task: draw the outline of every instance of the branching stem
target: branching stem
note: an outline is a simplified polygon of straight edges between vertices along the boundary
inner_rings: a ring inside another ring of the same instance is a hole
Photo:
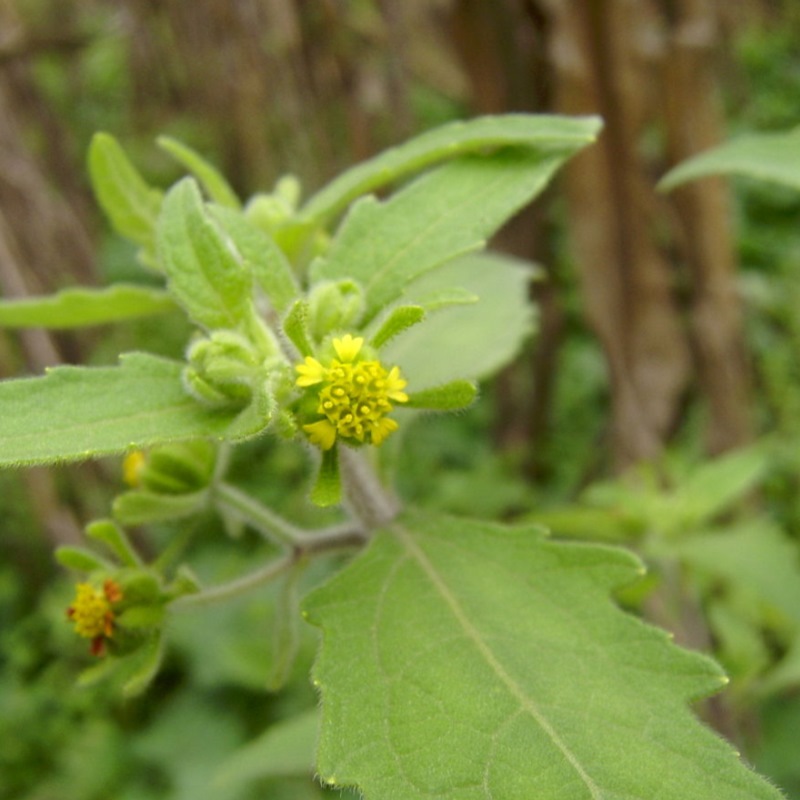
[[[170,606],[171,610],[182,611],[212,604],[245,594],[273,580],[309,556],[362,546],[366,540],[361,528],[348,524],[328,528],[315,532],[304,532],[290,551],[252,572],[220,585],[178,598]]]

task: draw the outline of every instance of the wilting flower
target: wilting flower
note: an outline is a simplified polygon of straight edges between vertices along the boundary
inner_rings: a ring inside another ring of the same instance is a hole
[[[68,618],[73,622],[75,632],[80,636],[91,639],[91,651],[93,655],[101,656],[105,649],[105,640],[113,636],[115,614],[112,607],[122,600],[123,594],[119,584],[108,578],[104,583],[101,590],[88,583],[77,584],[75,599],[67,611]]]

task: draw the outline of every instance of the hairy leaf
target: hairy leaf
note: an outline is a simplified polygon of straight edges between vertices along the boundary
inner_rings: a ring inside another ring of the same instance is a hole
[[[182,518],[193,515],[206,508],[208,495],[205,490],[196,492],[171,495],[142,490],[135,490],[118,495],[113,502],[113,513],[115,518],[125,525],[141,525],[159,521]]]
[[[228,208],[211,206],[210,210],[213,216],[220,224],[250,268],[257,283],[267,296],[271,304],[279,313],[283,313],[299,294],[299,288],[290,263],[272,238],[242,215]]]
[[[151,261],[154,247],[154,229],[162,198],[162,192],[150,186],[132,164],[119,144],[113,136],[102,132],[94,135],[89,148],[88,165],[93,188],[101,207],[119,233],[143,247],[147,261]]]
[[[534,309],[528,299],[528,288],[532,273],[530,265],[505,256],[486,253],[477,253],[455,260],[426,275],[408,287],[406,294],[412,300],[458,285],[480,299],[477,303],[444,308],[428,315],[424,324],[407,330],[387,344],[382,356],[387,363],[399,364],[409,383],[408,391],[415,392],[457,379],[486,377],[509,362],[534,327]]]
[[[541,191],[564,160],[564,156],[544,157],[535,151],[514,149],[483,157],[469,156],[450,162],[423,176],[384,202],[368,196],[355,203],[338,232],[326,257],[316,262],[313,271],[314,280],[352,278],[364,286],[366,299],[365,323],[369,321],[388,304],[395,301],[411,281],[457,256],[482,248],[486,240],[500,225]]]
[[[167,312],[176,308],[175,303],[165,291],[158,289],[126,284],[117,284],[103,289],[69,288],[52,295],[0,301],[0,327],[12,328],[31,327],[42,327],[52,329],[64,329],[104,324]]]
[[[90,458],[171,441],[207,436],[224,437],[237,425],[237,411],[208,411],[185,393],[180,378],[183,367],[181,363],[141,353],[122,356],[120,366],[94,368],[69,366],[53,368],[45,376],[0,382],[0,466],[13,466]]]
[[[483,152],[488,149],[514,145],[525,145],[544,153],[573,153],[593,141],[601,125],[599,118],[569,118],[561,116],[510,114],[501,116],[487,116],[464,122],[456,121],[424,133],[346,171],[310,199],[301,210],[300,220],[316,219],[323,222],[336,214],[361,195],[415,173],[442,161],[470,153]]]
[[[158,145],[172,156],[195,176],[213,201],[223,206],[234,209],[240,209],[241,203],[225,178],[218,170],[196,151],[171,137],[162,136],[157,139]]]
[[[800,190],[800,127],[786,133],[764,133],[747,135],[700,154],[680,164],[669,172],[660,182],[659,188],[668,191],[687,182],[712,175],[733,174],[769,181]]]
[[[725,680],[714,662],[671,645],[667,635],[618,610],[608,594],[642,574],[640,565],[631,553],[602,546],[551,542],[535,530],[421,515],[401,518],[378,535],[363,554],[306,600],[307,618],[322,629],[323,641],[314,676],[322,694],[323,717],[317,765],[323,780],[335,785],[357,785],[369,800],[531,800],[710,800],[779,800],[780,793],[741,764],[733,750],[692,716],[685,702],[718,689]]]
[[[157,234],[158,254],[172,291],[194,321],[208,328],[225,328],[236,329],[244,320],[249,319],[252,299],[252,275],[238,251],[206,209],[195,180],[187,177],[174,186],[166,196],[158,223]]]

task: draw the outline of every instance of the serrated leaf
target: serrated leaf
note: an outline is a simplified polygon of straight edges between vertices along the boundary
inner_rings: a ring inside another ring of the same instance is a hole
[[[361,195],[427,168],[446,159],[505,146],[528,146],[544,153],[572,153],[593,141],[602,125],[598,117],[570,118],[562,116],[509,114],[482,117],[468,121],[456,121],[431,130],[354,167],[345,172],[308,200],[301,210],[299,217],[302,221],[314,220],[324,222],[336,214]]]
[[[388,343],[381,356],[385,363],[399,364],[409,383],[408,390],[415,392],[453,380],[482,378],[492,374],[511,360],[534,326],[534,309],[528,298],[528,287],[532,273],[529,265],[509,257],[481,252],[461,258],[440,267],[409,286],[406,294],[411,299],[453,286],[460,286],[481,299],[475,304],[446,308],[428,316],[424,322]]]
[[[168,293],[163,290],[127,284],[117,284],[103,289],[72,288],[63,290],[53,295],[0,301],[0,327],[12,328],[31,327],[41,327],[51,329],[65,329],[105,324],[168,312],[175,309],[176,305]]]
[[[314,280],[352,278],[364,286],[366,303],[364,323],[368,322],[388,304],[394,302],[414,279],[457,256],[482,248],[488,238],[511,216],[543,189],[566,157],[548,156],[525,150],[511,150],[484,157],[465,157],[451,162],[423,176],[384,202],[368,197],[357,201],[350,210],[325,257],[316,262],[312,270]]]
[[[271,237],[241,214],[230,209],[211,206],[210,213],[221,225],[251,269],[256,281],[278,313],[283,313],[300,292],[297,281],[289,261]]]
[[[215,167],[196,151],[179,141],[167,136],[162,136],[157,139],[158,145],[172,156],[195,176],[206,191],[209,197],[215,202],[223,206],[234,209],[239,209],[241,204],[237,196],[225,178]]]
[[[243,435],[236,410],[207,410],[186,394],[180,380],[183,364],[144,353],[132,353],[121,357],[120,366],[95,368],[66,366],[52,369],[44,376],[0,382],[0,466],[14,466],[91,458],[169,442],[206,436],[223,438],[232,432]],[[259,420],[249,419],[252,434],[256,432]]]
[[[323,643],[313,675],[322,695],[323,717],[317,764],[321,777],[332,785],[358,785],[368,800],[490,800],[566,800],[653,800],[779,800],[780,793],[744,766],[730,747],[691,716],[685,702],[720,688],[724,680],[718,667],[705,657],[676,648],[664,633],[618,610],[609,599],[610,592],[642,574],[637,558],[624,551],[601,546],[552,542],[535,530],[421,515],[402,518],[377,535],[363,554],[306,600],[307,618],[322,629]]]
[[[141,246],[151,259],[154,248],[154,229],[162,199],[162,192],[150,186],[130,161],[122,148],[113,136],[102,132],[94,135],[89,148],[88,165],[93,188],[100,205],[118,232]]]
[[[800,127],[786,133],[764,133],[747,135],[700,154],[680,164],[665,175],[659,184],[660,189],[667,191],[693,180],[713,175],[730,174],[774,182],[800,190]]]
[[[170,289],[192,319],[199,324],[210,329],[219,328],[237,329],[250,315],[252,300],[252,274],[245,264],[241,255],[211,216],[203,203],[198,186],[193,178],[185,178],[173,187],[165,197],[157,228],[157,243],[159,259],[168,278]]]

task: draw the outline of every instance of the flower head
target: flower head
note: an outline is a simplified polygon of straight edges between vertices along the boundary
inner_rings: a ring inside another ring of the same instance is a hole
[[[321,418],[303,426],[311,442],[324,450],[332,449],[338,436],[349,442],[379,444],[398,427],[397,422],[386,416],[393,408],[393,403],[404,403],[409,399],[404,390],[406,383],[396,365],[388,371],[380,361],[363,357],[363,338],[348,334],[331,342],[337,357],[325,364],[310,356],[295,367],[298,374],[296,385],[302,388],[318,387],[316,412]]]
[[[115,614],[111,607],[122,600],[123,594],[119,584],[109,579],[104,582],[102,590],[97,588],[88,583],[77,584],[75,599],[67,611],[67,616],[74,624],[74,630],[80,636],[92,639],[91,652],[95,655],[102,655],[105,648],[105,640],[113,636]]]

